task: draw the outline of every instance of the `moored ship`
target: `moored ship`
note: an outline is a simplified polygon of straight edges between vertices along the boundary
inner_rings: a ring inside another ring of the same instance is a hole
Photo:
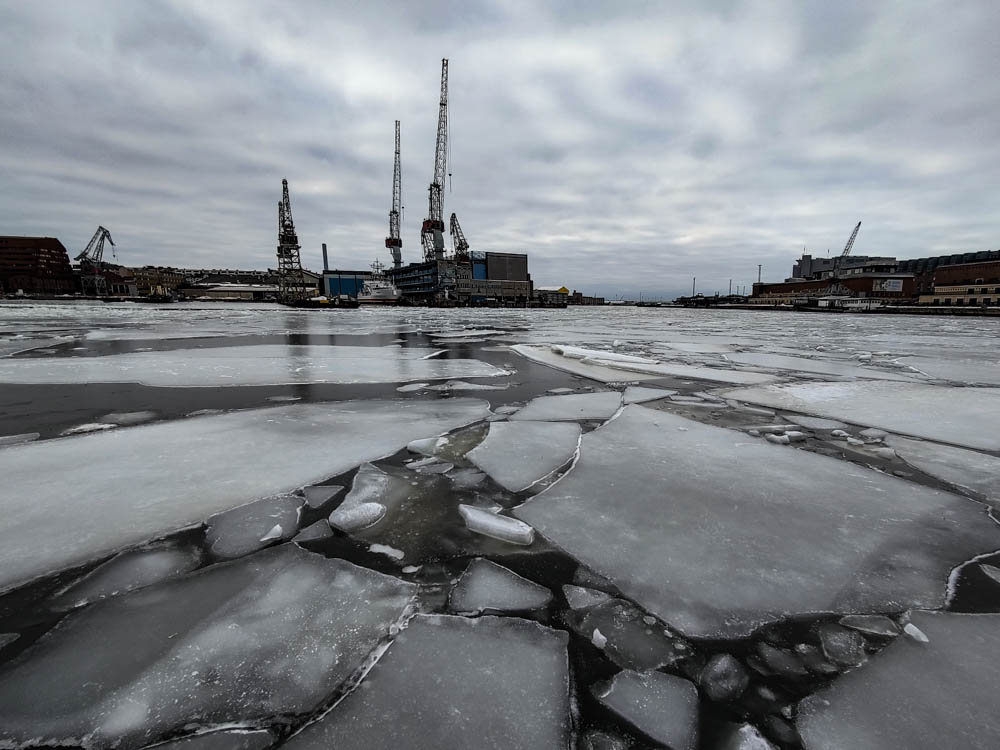
[[[382,264],[377,260],[371,264],[372,275],[364,284],[358,297],[358,303],[366,304],[394,305],[399,304],[401,297],[401,292],[394,284],[385,277]]]

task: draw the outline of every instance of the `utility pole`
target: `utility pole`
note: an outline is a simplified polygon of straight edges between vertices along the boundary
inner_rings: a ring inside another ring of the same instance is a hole
[[[692,295],[690,296],[694,297],[695,295],[696,281],[696,277],[693,277],[692,282]]]

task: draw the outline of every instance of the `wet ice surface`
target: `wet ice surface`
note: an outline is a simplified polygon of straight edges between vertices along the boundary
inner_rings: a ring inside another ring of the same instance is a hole
[[[514,747],[647,748],[685,745],[691,737],[661,734],[679,728],[698,732],[697,750],[931,746],[993,747],[991,630],[962,612],[1000,612],[999,532],[985,504],[996,502],[998,320],[606,308],[573,310],[361,310],[322,314],[263,305],[0,304],[0,373],[20,373],[20,385],[0,377],[0,580],[0,728],[0,745],[80,744],[129,748],[159,741],[182,750],[260,750],[264,747]],[[682,685],[684,701],[656,691],[658,683]],[[620,711],[599,698],[616,681]],[[920,606],[950,614],[909,613]]]

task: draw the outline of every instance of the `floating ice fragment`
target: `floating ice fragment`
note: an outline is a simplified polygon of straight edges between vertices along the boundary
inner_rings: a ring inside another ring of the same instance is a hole
[[[94,423],[87,423],[63,430],[60,434],[62,436],[68,436],[105,431],[117,428],[118,424]]]
[[[845,748],[864,748],[868,750],[940,750],[944,748],[969,748],[986,749],[1000,747],[1000,725],[996,711],[996,687],[1000,682],[1000,616],[993,614],[969,614],[913,612],[913,628],[928,635],[925,643],[908,638],[897,638],[861,668],[850,671],[799,704],[798,726],[806,750],[831,750]]]
[[[341,507],[333,511],[329,517],[329,526],[348,533],[372,526],[384,517],[386,513],[386,507],[380,503],[372,502],[364,502],[345,508]]]
[[[485,474],[469,467],[455,470],[447,474],[448,477],[457,488],[468,489],[477,486],[486,478]]]
[[[918,627],[911,623],[907,623],[903,628],[904,633],[920,643],[928,643],[929,641],[928,637]]]
[[[301,498],[289,494],[248,504],[213,516],[208,519],[205,537],[213,556],[223,559],[234,559],[258,550],[274,541],[290,539],[297,532],[301,509],[303,503]]]
[[[913,440],[897,436],[891,436],[885,441],[906,463],[922,471],[957,487],[979,494],[988,503],[1000,509],[1000,458],[986,454],[942,444]]]
[[[71,614],[0,670],[0,742],[6,746],[36,743],[133,750],[191,725],[194,717],[204,726],[258,725],[312,712],[359,667],[413,602],[414,585],[341,561],[309,553],[294,545],[282,545],[230,563],[211,566],[179,579],[102,601]]]
[[[493,385],[474,383],[458,380],[453,380],[446,383],[427,387],[427,390],[445,392],[467,390],[504,390],[508,388],[509,384],[499,385]]]
[[[302,542],[315,541],[331,537],[333,533],[327,519],[322,519],[310,525],[305,528],[294,537],[292,541],[297,543]]]
[[[420,565],[407,565],[402,568],[401,572],[405,574],[412,574],[417,572],[424,566]]]
[[[384,544],[374,543],[369,546],[369,551],[377,554],[381,554],[396,560],[400,560],[404,559],[405,555],[403,551]]]
[[[469,564],[449,598],[449,607],[454,613],[469,614],[525,612],[546,608],[552,599],[552,594],[548,589],[518,575],[512,571],[483,558],[477,558]]]
[[[484,441],[467,454],[468,459],[488,474],[499,484],[511,492],[518,492],[526,489],[568,462],[575,454],[581,431],[577,423],[519,422],[495,423],[490,425],[488,434]]]
[[[568,626],[585,638],[597,628],[606,640],[605,653],[613,662],[626,669],[646,670],[675,665],[682,650],[664,631],[663,626],[649,625],[642,610],[626,600],[613,598],[588,609],[566,613],[565,618]]]
[[[671,390],[638,386],[630,386],[625,389],[623,396],[623,400],[625,404],[638,403],[642,403],[663,398],[670,397],[678,392]]]
[[[262,543],[268,543],[282,539],[284,533],[281,524],[275,524],[259,541]]]
[[[600,702],[645,735],[673,750],[696,750],[698,739],[698,699],[696,687],[688,680],[660,672],[639,673],[629,669],[617,674],[603,690],[595,690],[595,695]]]
[[[263,750],[273,744],[275,739],[274,735],[266,730],[224,730],[194,735],[149,746],[148,750]]]
[[[155,411],[143,410],[145,411],[123,412],[117,412],[106,414],[100,418],[99,422],[123,426],[138,424],[151,421],[156,419],[158,415]]]
[[[0,591],[62,568],[81,564],[191,524],[204,522],[206,517],[258,498],[294,490],[349,470],[365,461],[390,456],[412,440],[480,421],[488,412],[488,403],[480,400],[455,398],[442,400],[357,401],[283,406],[150,424],[67,439],[48,440],[0,449],[0,474],[4,479],[4,491],[0,495],[0,517],[18,521],[0,526]],[[254,543],[276,522],[274,518],[253,537]]]
[[[548,389],[547,393],[555,395],[560,395],[572,393],[574,390],[573,388],[565,387],[560,387],[556,388]]]
[[[770,434],[765,435],[766,440],[772,443],[783,445],[788,445],[792,440],[786,435]]]
[[[0,448],[8,446],[17,445],[34,441],[40,437],[40,433],[34,432],[4,436],[0,437]]]
[[[612,598],[610,594],[600,591],[570,584],[566,584],[561,587],[570,609],[581,610],[604,603]]]
[[[442,439],[438,437],[433,437],[412,441],[406,445],[407,450],[412,453],[416,453],[430,457],[435,455],[435,451]]]
[[[733,725],[725,730],[717,746],[713,746],[713,750],[778,750],[775,746],[763,736],[757,728],[750,724]]]
[[[851,437],[849,433],[841,429],[835,429],[831,431],[831,436],[837,438],[847,439]]]
[[[846,615],[838,621],[840,625],[871,635],[886,637],[893,637],[899,634],[900,630],[894,621],[887,617],[878,615]]]
[[[418,383],[412,383],[397,387],[396,391],[403,393],[413,392],[427,388],[430,384],[426,382],[420,382]]]
[[[0,633],[0,649],[4,648],[8,645],[16,641],[21,636],[17,633]]]
[[[734,700],[740,697],[749,685],[749,675],[746,669],[736,658],[729,654],[722,653],[713,655],[703,669],[699,677],[699,682],[705,694],[710,700],[718,702],[726,702]]]
[[[526,546],[531,545],[534,540],[534,529],[529,525],[516,519],[505,516],[497,515],[473,506],[461,504],[459,510],[468,529],[473,532],[513,544]]]
[[[801,415],[786,415],[785,419],[807,429],[816,430],[833,430],[839,433],[846,425],[842,422],[816,417],[812,417]]]
[[[372,750],[376,748],[406,748],[410,750],[481,750],[485,748],[566,748],[572,746],[567,635],[518,618],[488,616],[472,619],[463,617],[417,615],[376,664],[360,689],[353,691],[331,711],[284,742],[286,750]]]
[[[876,428],[866,428],[868,429],[861,430],[859,434],[866,439],[875,442],[881,441],[889,435],[885,430],[883,430]]]
[[[849,667],[859,666],[867,660],[865,649],[866,642],[858,631],[833,624],[826,624],[819,627],[820,641],[824,655],[829,659],[842,666]]]
[[[607,644],[607,638],[603,635],[599,629],[595,628],[592,633],[591,640],[592,644],[597,648],[603,650]]]
[[[548,489],[512,511],[581,563],[609,579],[628,597],[687,636],[730,637],[747,635],[759,626],[800,612],[859,614],[943,606],[950,570],[978,555],[1000,547],[1000,530],[988,520],[985,510],[966,499],[806,451],[781,451],[732,430],[706,425],[663,412],[629,404],[617,418],[582,437],[580,455],[572,471]],[[739,491],[734,493],[733,477],[719,466],[739,464]],[[686,440],[677,440],[673,428],[687,427]]]
[[[303,493],[305,497],[307,507],[314,510],[318,510],[329,502],[345,488],[340,485],[314,485],[303,488]]]
[[[602,730],[596,730],[590,729],[582,737],[580,741],[579,750],[627,750],[631,747],[630,743],[620,736],[614,735]]]
[[[516,421],[544,421],[594,419],[609,419],[622,405],[622,394],[616,391],[601,391],[601,392],[556,396],[543,396],[532,400],[526,406],[510,418]]]
[[[769,353],[747,352],[725,354],[730,361],[753,366],[798,372],[816,373],[879,380],[913,380],[909,376],[887,372],[874,367],[861,367],[851,364],[825,359],[790,356]]]

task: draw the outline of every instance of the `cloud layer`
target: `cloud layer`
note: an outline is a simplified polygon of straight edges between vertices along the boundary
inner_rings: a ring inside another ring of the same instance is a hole
[[[280,180],[290,181],[294,214],[307,266],[320,267],[320,242],[328,243],[332,266],[363,269],[377,256],[388,259],[384,244],[391,187],[393,120],[402,120],[405,261],[419,260],[419,225],[427,210],[441,57],[450,58],[451,188],[445,195],[446,214],[456,210],[474,250],[527,251],[536,284],[558,283],[596,294],[670,296],[689,291],[693,275],[707,293],[754,281],[761,263],[766,281],[784,278],[804,246],[815,254],[839,253],[857,219],[864,220],[854,253],[909,257],[998,247],[997,176],[1000,172],[1000,49],[996,42],[1000,7],[991,2],[732,2],[700,3],[496,2],[361,3],[168,0],[135,3],[81,2],[0,3],[0,43],[5,51],[0,93],[0,233],[57,235],[75,254],[100,223],[112,229],[121,263],[256,268],[273,265]]]

